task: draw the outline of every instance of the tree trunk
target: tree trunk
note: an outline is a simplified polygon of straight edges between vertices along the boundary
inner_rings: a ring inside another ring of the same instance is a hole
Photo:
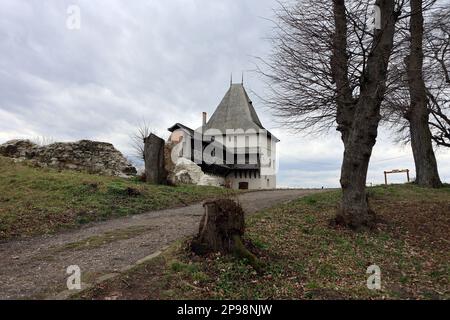
[[[353,229],[358,229],[365,226],[372,227],[375,216],[369,207],[366,191],[366,181],[368,166],[373,145],[357,141],[347,141],[347,147],[345,148],[344,157],[341,169],[341,177],[340,182],[342,189],[342,200],[340,209],[335,220],[337,224],[347,226]]]
[[[337,111],[343,119],[338,119],[338,128],[341,133],[345,148],[340,181],[343,195],[340,209],[334,222],[354,229],[358,229],[367,226],[371,227],[374,221],[374,215],[368,205],[366,190],[366,180],[368,167],[373,147],[376,141],[378,125],[381,118],[380,113],[380,108],[386,88],[387,71],[389,59],[392,52],[395,26],[398,16],[392,0],[379,0],[376,4],[381,8],[381,30],[375,30],[374,41],[367,62],[367,67],[361,80],[360,94],[355,103],[353,112]],[[345,37],[346,28],[342,27],[345,22],[345,2],[341,0],[335,0],[334,5],[337,39]],[[334,43],[335,47],[333,63],[345,63],[336,55],[341,55],[346,50],[342,47],[343,41]],[[346,66],[334,65],[333,70],[345,70]],[[346,104],[338,105],[338,110],[351,105],[348,100]],[[346,81],[336,81],[338,86]],[[341,96],[344,91],[340,88]]]
[[[415,164],[416,174],[416,183],[420,186],[433,188],[437,188],[442,186],[437,167],[437,163],[433,149],[431,138],[431,133],[428,124],[428,113],[416,112],[412,111],[409,121],[410,123],[411,147],[412,147]]]
[[[146,182],[153,184],[167,184],[167,173],[165,169],[164,156],[164,148],[165,144],[164,140],[153,134],[152,134],[144,140],[144,154],[145,168]]]
[[[411,35],[410,54],[405,60],[407,66],[408,80],[411,104],[409,109],[405,116],[409,122],[410,128],[411,145],[415,162],[416,174],[416,183],[421,186],[436,188],[441,186],[440,178],[438,173],[437,164],[432,144],[432,137],[428,123],[429,123],[428,101],[425,84],[423,77],[423,61],[424,57],[423,50],[423,44],[424,22],[422,4],[422,0],[411,0],[411,14],[410,31]]]

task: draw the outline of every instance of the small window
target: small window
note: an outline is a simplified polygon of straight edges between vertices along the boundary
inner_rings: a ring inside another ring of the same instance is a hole
[[[239,182],[239,189],[249,189],[249,187],[248,182]]]

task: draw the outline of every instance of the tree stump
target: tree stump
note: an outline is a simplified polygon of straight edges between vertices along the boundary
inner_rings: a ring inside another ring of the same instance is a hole
[[[245,230],[245,223],[244,212],[241,206],[231,199],[221,199],[217,200],[204,202],[203,207],[205,208],[205,212],[201,220],[198,233],[191,243],[191,250],[197,254],[202,255],[213,252],[219,252],[227,254],[231,253],[239,258],[245,258],[254,269],[259,272],[262,270],[262,266],[258,259],[245,246],[242,240]]]

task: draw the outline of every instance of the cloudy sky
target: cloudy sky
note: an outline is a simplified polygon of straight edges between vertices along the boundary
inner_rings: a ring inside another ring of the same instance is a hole
[[[27,0],[2,0],[0,6],[0,143],[17,138],[49,137],[58,141],[89,139],[111,142],[126,155],[131,155],[129,136],[140,122],[145,120],[160,136],[168,137],[167,128],[178,121],[195,128],[201,124],[201,111],[212,113],[229,87],[230,73],[234,74],[235,82],[240,82],[241,72],[245,71],[245,85],[253,100],[263,124],[279,138],[279,186],[304,187],[337,186],[343,149],[339,136],[334,132],[320,136],[310,136],[289,132],[276,123],[270,113],[252,92],[264,97],[264,83],[254,72],[257,57],[266,57],[271,47],[265,39],[272,33],[273,10],[278,4],[273,0],[135,0],[131,1],[109,0]],[[369,172],[368,183],[382,183],[384,170],[403,168],[414,169],[410,147],[395,144],[388,130],[382,129],[374,151]],[[450,183],[450,151],[438,150],[437,155],[442,179]],[[72,4],[79,8],[81,21],[79,30],[73,22]],[[393,181],[403,181],[405,176],[392,177]]]

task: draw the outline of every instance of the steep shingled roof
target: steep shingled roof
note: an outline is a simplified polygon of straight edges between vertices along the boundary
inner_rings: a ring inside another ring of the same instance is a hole
[[[253,129],[257,130],[264,129],[251,102],[243,85],[241,84],[232,84],[217,108],[209,120],[206,125],[206,129],[218,129],[225,133],[227,129],[242,129],[244,130]]]

